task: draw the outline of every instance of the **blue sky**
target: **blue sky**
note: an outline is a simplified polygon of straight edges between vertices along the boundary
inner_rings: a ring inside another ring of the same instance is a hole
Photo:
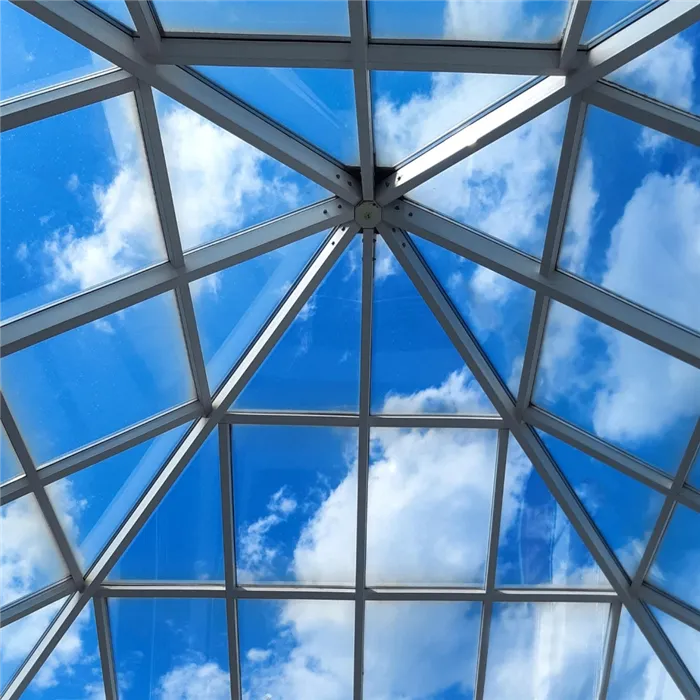
[[[3,320],[166,259],[130,95],[2,133],[2,242],[0,310]],[[698,331],[700,160],[696,149],[592,107],[588,114],[559,267]],[[165,294],[2,359],[3,390],[36,462],[40,465],[195,397],[173,295]],[[238,426],[232,432],[238,582],[354,584],[358,431],[350,428]],[[495,431],[378,429],[371,432],[367,578],[373,584],[483,586],[495,467]],[[533,402],[673,475],[700,410],[699,371],[554,303],[550,312]],[[155,96],[181,237],[186,251],[325,198],[329,193],[159,93]],[[359,236],[347,249],[235,403],[237,409],[357,412],[359,397],[361,243]],[[371,407],[376,414],[494,414],[494,409],[381,238],[375,256]],[[566,112],[561,105],[410,193],[409,198],[537,256],[542,250]],[[229,693],[224,602],[199,600],[110,601],[116,664],[122,698],[219,699]],[[353,608],[349,602],[244,602],[238,607],[245,700],[299,698],[302,689],[321,700],[351,697]],[[376,604],[367,606],[366,686],[371,697],[449,700],[472,697],[480,604]],[[513,694],[507,679],[520,679],[533,697],[590,697],[598,674],[608,609],[605,605],[506,605],[495,609],[486,696]],[[207,440],[109,576],[114,580],[224,580],[217,434]],[[608,586],[589,553],[518,446],[510,441],[497,565],[499,586]],[[323,232],[191,284],[210,389],[215,390],[328,234]],[[371,76],[377,162],[394,165],[527,82],[527,77],[383,72]],[[343,163],[358,164],[352,76],[347,71],[199,67],[198,71]],[[50,486],[47,492],[83,565],[88,568],[189,426],[184,425]],[[413,241],[513,394],[517,393],[534,293],[412,234]],[[369,1],[373,35],[550,41],[567,16],[563,2],[499,2],[485,15],[458,3]],[[662,503],[662,496],[544,433],[542,439],[623,566],[633,575]],[[2,99],[104,68],[106,63],[2,0]],[[155,2],[166,30],[227,28],[234,32],[348,34],[344,2],[268,3],[264,15],[248,1],[225,7],[218,3]],[[32,495],[2,507],[3,603],[31,593],[66,576]],[[612,79],[694,113],[699,108],[697,28],[692,28],[615,74]],[[93,614],[89,608],[75,623],[27,693],[29,698],[95,700],[101,681]],[[631,620],[623,616],[609,697],[673,699],[674,688]],[[652,572],[653,582],[696,607],[700,550],[694,536],[700,515],[678,506]],[[58,610],[54,605],[10,626],[1,639],[3,686]],[[594,35],[642,3],[594,0],[585,36]],[[697,633],[661,619],[682,655],[697,644]],[[20,472],[3,433],[0,477],[3,482]],[[99,5],[126,22],[120,2]],[[700,466],[690,480],[700,486]]]

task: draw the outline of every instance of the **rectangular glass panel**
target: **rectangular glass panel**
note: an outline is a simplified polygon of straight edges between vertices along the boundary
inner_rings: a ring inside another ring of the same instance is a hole
[[[344,428],[281,426],[237,426],[232,429],[237,572],[237,581],[242,584],[273,582],[308,584],[355,585],[355,537],[357,517],[357,430]]]
[[[126,27],[134,31],[136,30],[133,20],[124,0],[89,0],[89,3],[105,13],[111,18],[115,19]]]
[[[367,585],[478,586],[483,586],[488,537],[490,527],[496,453],[496,431],[447,429],[376,429],[371,432],[371,457],[369,481],[367,552]]]
[[[581,39],[581,44],[589,44],[597,37],[613,28],[618,29],[624,27],[630,21],[658,5],[658,0],[592,0]],[[640,8],[645,8],[644,12]]]

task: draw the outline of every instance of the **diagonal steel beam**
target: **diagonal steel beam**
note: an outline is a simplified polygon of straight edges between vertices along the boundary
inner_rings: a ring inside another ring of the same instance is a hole
[[[618,601],[611,605],[606,638],[606,645],[603,659],[598,692],[598,700],[606,700],[611,676],[612,668],[620,621],[622,606]]]
[[[55,2],[51,0],[11,0],[36,17],[194,111],[325,188],[355,204],[360,200],[360,190],[353,177],[337,164],[309,146],[185,69],[177,66],[156,65],[149,62],[139,51],[138,41],[74,0]]]
[[[29,615],[46,606],[56,602],[70,595],[76,591],[76,585],[72,578],[66,578],[26,597],[22,598],[4,606],[0,610],[0,628],[7,626],[20,619]]]
[[[590,8],[591,0],[572,0],[570,10],[562,40],[560,59],[560,67],[564,70],[569,70],[575,66],[575,62],[577,58],[579,46]]]
[[[149,0],[125,0],[129,12],[136,28],[138,35],[137,46],[142,53],[154,56],[158,55],[161,43],[161,33],[159,24],[154,10]]]
[[[94,597],[93,602],[100,660],[104,687],[105,700],[118,700],[118,690],[109,613],[108,602],[106,598]]]
[[[693,0],[686,2],[667,2],[602,42],[588,52],[586,63],[565,77],[548,77],[476,121],[469,124],[399,168],[377,187],[376,201],[383,205],[388,204],[465,158],[473,154],[593,84],[599,79],[700,20],[700,0]]]
[[[649,604],[654,606],[700,632],[700,611],[672,597],[655,587],[645,582],[640,589],[640,597]]]

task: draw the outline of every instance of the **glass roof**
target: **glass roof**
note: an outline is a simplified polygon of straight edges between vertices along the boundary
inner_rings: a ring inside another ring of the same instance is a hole
[[[700,18],[697,0],[156,0],[152,2],[0,0],[0,692],[3,700],[137,700],[501,700],[669,700],[700,697],[700,318],[697,300],[700,284]]]

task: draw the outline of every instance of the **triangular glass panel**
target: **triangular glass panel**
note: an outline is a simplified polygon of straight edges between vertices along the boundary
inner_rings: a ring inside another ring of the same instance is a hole
[[[60,610],[67,598],[64,598],[40,609],[3,627],[0,636],[0,691],[4,691],[6,687]]]
[[[534,291],[420,237],[412,236],[413,241],[445,291],[478,341],[496,370],[513,395],[517,397],[535,295]]]
[[[110,573],[110,580],[224,580],[219,456],[217,436],[215,432],[210,435],[170,489]]]
[[[2,358],[3,391],[35,462],[39,465],[193,399],[194,391],[181,325],[173,293],[169,292],[147,300],[111,315],[60,334]]]
[[[676,472],[700,411],[700,370],[553,300],[550,304],[537,374],[533,402],[551,413],[671,474]]]
[[[678,504],[674,508],[672,517],[666,529],[648,578],[654,585],[695,608],[700,610],[700,588],[697,577],[697,563],[700,558],[700,541],[697,536],[700,531],[700,513]]]
[[[357,412],[359,403],[359,374],[361,299],[361,275],[362,239],[357,236],[332,269],[234,403],[235,409]]]
[[[562,103],[454,165],[408,193],[407,197],[442,214],[536,256],[541,256],[548,221],[567,112],[567,103]]]
[[[292,286],[328,233],[324,232],[308,237],[279,249],[256,257],[194,282],[190,286],[198,329],[210,388],[213,392],[227,376],[262,326],[276,308],[288,290]]]
[[[541,586],[599,588],[609,588],[609,584],[585,545],[547,487],[515,440],[509,438],[508,453],[499,539],[497,575],[497,586]]]
[[[700,267],[697,263],[697,238],[696,215],[700,189],[700,170],[697,166],[700,148],[592,106],[587,111],[582,152],[579,157],[559,262],[560,267],[633,302],[696,330],[700,330],[700,310],[695,302],[700,284]]]
[[[495,410],[432,313],[381,237],[377,237],[375,261],[372,356],[372,390],[371,409],[373,413],[417,414],[430,413],[494,414]]]
[[[3,220],[3,254],[0,263],[1,290],[0,315],[7,319],[166,260],[166,253],[159,222],[133,94],[126,94],[40,120],[0,134],[2,158],[3,195],[0,206]],[[2,5],[4,35],[6,15],[25,11],[3,0]],[[3,72],[6,65],[29,64],[12,56],[3,62]],[[41,191],[41,197],[30,196]]]
[[[24,473],[22,468],[5,432],[4,425],[0,430],[0,484]]]
[[[664,495],[650,488],[557,439],[538,431],[548,449],[610,547],[616,555],[630,577],[634,576],[645,547],[665,499]]]
[[[608,700],[636,700],[640,698],[647,700],[683,700],[683,696],[643,634],[624,607],[620,619],[611,672],[610,682],[607,695]]]
[[[650,605],[651,610],[661,626],[664,632],[694,678],[696,682],[700,684],[700,655],[698,651],[700,647],[700,631],[685,624],[676,618]]]
[[[284,68],[205,66],[196,66],[197,70],[214,83],[308,142],[345,164],[352,166],[359,166],[359,153],[353,75],[351,70],[318,68]]]
[[[607,34],[610,30],[617,31],[646,12],[639,12],[644,7],[647,11],[656,7],[659,3],[652,0],[592,0],[581,38],[581,44],[586,45],[590,43],[599,36]]]
[[[65,532],[73,544],[83,569],[88,569],[157,473],[189,426],[186,424],[178,427],[49,485],[46,490]]]
[[[97,8],[110,18],[116,20],[123,25],[132,31],[136,30],[133,20],[124,0],[89,0],[88,4]]]
[[[558,700],[566,698],[595,698],[603,670],[603,656],[610,606],[606,604],[578,603],[494,603],[491,627],[484,699],[522,698],[542,700]]]
[[[175,210],[183,249],[188,250],[280,216],[330,196],[329,192],[191,110],[160,93],[156,93],[155,100]]]
[[[496,106],[506,101],[532,80],[531,76],[409,71],[372,71],[371,76],[374,141],[377,165],[381,167],[392,167],[458,127],[475,120]]]
[[[65,700],[69,698],[104,698],[104,686],[100,662],[97,635],[92,605],[88,605],[67,630],[54,650],[41,667],[21,698],[31,700]]]
[[[111,66],[107,61],[12,3],[2,1],[2,21],[0,25],[0,101],[82,77]],[[4,188],[9,184],[4,177]],[[3,204],[7,194],[3,195]]]

